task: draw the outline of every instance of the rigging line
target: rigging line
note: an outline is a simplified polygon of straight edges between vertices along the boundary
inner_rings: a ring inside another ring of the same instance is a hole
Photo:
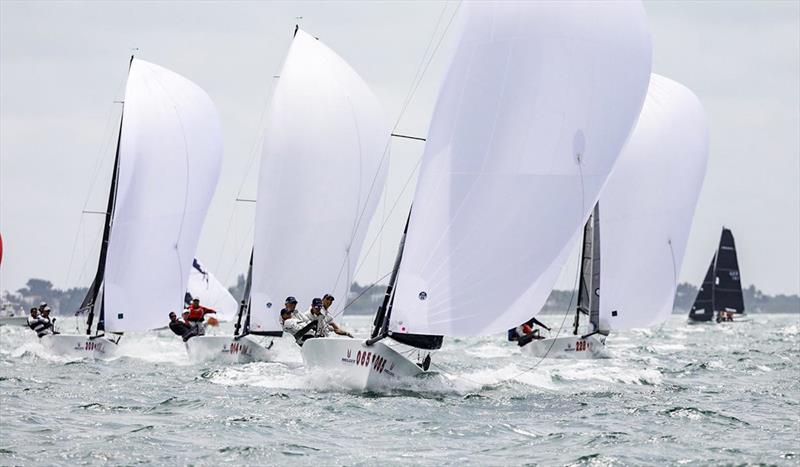
[[[104,159],[102,157],[106,152],[112,139],[111,134],[112,124],[115,105],[120,102],[115,100],[110,107],[107,116],[106,121],[102,135],[93,173],[81,211],[85,211],[91,196],[92,189],[96,182]],[[78,228],[76,231],[65,280],[65,284],[69,284],[69,278],[70,278],[78,241],[83,223],[83,215],[81,215]],[[121,87],[125,79],[122,79],[118,85],[115,95],[119,93]]]
[[[570,315],[577,288],[578,281],[580,280],[580,276],[581,268],[579,267],[576,272],[569,304],[566,310],[563,318],[555,337],[552,340],[544,355],[531,367],[518,373],[515,378],[535,369],[539,366],[544,359],[548,356],[561,332],[566,321],[566,317]],[[582,153],[577,153],[578,171],[580,179],[581,195],[581,214],[580,219],[582,219],[585,212],[585,184],[582,169],[583,157]]]
[[[676,264],[675,255],[671,239],[670,237],[667,241],[670,251],[673,269],[673,283],[677,289],[677,285],[678,281]],[[664,320],[658,330],[659,334],[663,328],[666,323]],[[673,308],[674,306],[674,298],[673,299]],[[672,296],[674,297],[674,291]]]
[[[436,54],[460,7],[461,1],[454,10],[437,43],[426,63],[425,59],[436,35],[440,24],[448,5],[447,3],[444,4],[433,33],[419,64],[410,88],[399,115],[393,127],[393,131],[397,129],[405,112],[407,109],[433,58]]]
[[[390,275],[392,272],[391,270],[385,274],[370,285],[351,301],[345,305],[342,309],[331,315],[332,318],[336,318],[344,313],[344,311],[352,305],[364,295],[368,291],[380,283],[384,279]]]
[[[236,253],[228,271],[225,276],[225,280],[227,283],[231,283],[231,277],[236,267],[239,258],[243,250],[247,243],[243,240],[240,244],[239,250]],[[254,232],[255,222],[251,223],[245,238],[248,238]]]
[[[255,160],[259,143],[263,146],[264,126],[264,121],[267,111],[270,98],[269,89],[264,98],[256,134],[250,149],[250,155],[245,172],[240,181],[233,207],[227,225],[225,234],[223,238],[222,245],[215,265],[214,270],[219,270],[227,245],[233,223],[234,217],[238,207],[238,202],[241,197],[241,193],[244,185],[250,173]]]
[[[392,134],[397,129],[408,107],[432,61],[453,21],[460,6],[460,2],[454,10],[446,26],[434,48],[426,62],[425,59],[432,44],[441,23],[441,20],[447,7],[447,3],[445,3],[425,52],[422,57],[405,102],[392,129]],[[387,156],[390,152],[391,138],[387,138],[383,153],[367,194],[367,201],[372,196],[377,180]],[[353,237],[355,236],[355,232],[363,220],[367,208],[369,204],[365,202],[364,206],[356,221],[356,229],[354,229]]]
[[[385,227],[388,222],[389,218],[396,208],[400,201],[404,192],[405,192],[419,167],[422,161],[422,156],[420,156],[415,166],[406,180],[404,185],[391,208],[384,221],[379,228],[375,238],[362,256],[364,258],[361,263],[357,265],[353,275],[356,276],[361,269],[366,263],[366,259],[384,230]]]

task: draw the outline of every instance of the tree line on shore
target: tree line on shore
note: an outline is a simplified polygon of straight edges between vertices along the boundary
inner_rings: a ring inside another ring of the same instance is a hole
[[[84,288],[70,288],[65,290],[54,288],[52,282],[42,279],[34,278],[27,281],[26,286],[14,292],[2,291],[3,314],[13,313],[17,314],[43,302],[47,302],[56,314],[67,315],[78,309],[88,289]],[[748,313],[800,313],[800,295],[766,295],[752,284],[743,290],[745,307]],[[347,313],[358,314],[373,314],[383,300],[386,285],[361,285],[354,282],[347,301]],[[574,308],[577,295],[574,291],[554,290],[550,295],[542,310],[545,313],[558,313]],[[673,310],[674,313],[687,313],[697,294],[698,287],[688,283],[680,283],[677,288]],[[232,295],[238,300],[242,297],[245,285],[245,275],[239,275],[235,286],[228,288]]]

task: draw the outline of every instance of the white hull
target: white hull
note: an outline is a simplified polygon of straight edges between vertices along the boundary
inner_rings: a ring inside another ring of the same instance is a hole
[[[595,334],[585,338],[574,335],[535,340],[521,348],[521,353],[532,355],[537,357],[581,359],[609,358],[605,348],[605,342],[606,336],[599,334]]]
[[[271,361],[272,353],[265,347],[248,337],[243,337],[237,340],[230,336],[197,336],[189,339],[186,343],[186,348],[191,360],[196,362],[213,361],[228,363],[246,363],[258,361]]]
[[[43,346],[55,355],[74,358],[107,359],[113,358],[117,356],[119,345],[115,342],[103,337],[99,337],[92,339],[86,335],[77,335],[60,334],[56,335],[45,335],[40,340]]]
[[[27,317],[23,316],[17,317],[0,317],[0,326],[27,326]]]
[[[403,379],[416,377],[427,372],[415,363],[381,341],[369,346],[365,345],[363,340],[339,337],[312,338],[305,342],[301,352],[307,371],[324,374],[326,378],[336,385],[349,389],[359,391],[396,388],[401,385]]]

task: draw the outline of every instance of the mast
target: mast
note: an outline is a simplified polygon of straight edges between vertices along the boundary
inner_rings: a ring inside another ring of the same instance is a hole
[[[115,205],[119,171],[120,151],[122,131],[124,119],[124,101],[123,101],[116,147],[115,154],[115,158],[105,218],[103,235],[97,270],[96,274],[89,290],[81,305],[81,310],[87,308],[90,310],[87,317],[87,327],[86,334],[90,335],[99,293],[103,284],[109,240],[113,221],[113,213]],[[101,301],[97,326],[97,332],[104,331],[104,308]],[[134,57],[132,54],[129,61],[129,72]]]
[[[393,269],[389,284],[386,291],[382,305],[379,308],[374,323],[374,327],[371,338],[364,343],[368,346],[386,337],[390,337],[396,341],[414,347],[432,350],[441,348],[443,341],[443,335],[415,334],[408,333],[390,332],[388,329],[391,318],[391,314],[395,296],[394,292],[401,263],[410,220],[411,210],[410,210],[400,243],[396,260]]]
[[[375,316],[371,338],[367,341],[367,345],[371,345],[375,342],[382,339],[388,335],[388,325],[391,313],[391,306],[393,302],[393,292],[401,262],[411,214],[411,209],[410,209],[401,239],[399,244],[398,251],[390,278],[389,284],[386,290],[382,304],[379,307]]]
[[[235,326],[234,335],[238,337],[242,322],[242,318],[245,313],[246,315],[244,326],[244,335],[249,334],[249,327],[250,315],[249,310],[251,285],[252,285],[253,252],[251,248],[251,254],[246,282],[237,317],[237,321]]]

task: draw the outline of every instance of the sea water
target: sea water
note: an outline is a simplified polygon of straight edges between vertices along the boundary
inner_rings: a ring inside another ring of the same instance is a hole
[[[523,354],[503,337],[447,338],[442,349],[433,355],[433,375],[405,381],[394,391],[365,393],[345,391],[323,375],[306,373],[298,348],[287,338],[275,340],[275,362],[232,365],[188,362],[182,341],[168,331],[123,336],[123,355],[112,361],[75,360],[48,354],[30,330],[19,327],[0,327],[0,465],[179,464],[295,465],[458,464],[491,465],[525,464],[582,465],[747,464],[799,465],[800,456],[800,314],[784,315],[753,315],[749,323],[687,325],[683,316],[674,316],[661,327],[610,334],[606,345],[613,358],[587,361],[540,359]],[[344,324],[363,338],[369,329],[370,317],[345,317]],[[567,333],[571,316],[546,315],[543,321]]]

